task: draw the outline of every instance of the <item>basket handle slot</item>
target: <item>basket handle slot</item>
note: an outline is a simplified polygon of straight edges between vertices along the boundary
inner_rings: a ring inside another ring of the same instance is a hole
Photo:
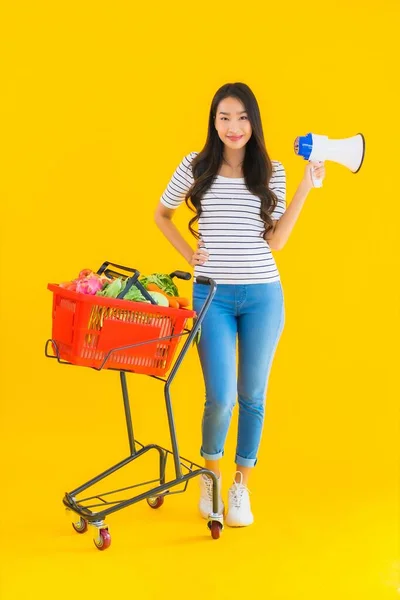
[[[98,270],[96,273],[100,275],[104,273],[105,275],[110,274],[114,276],[122,276],[126,277],[127,276],[123,273],[119,273],[114,271],[109,270],[108,267],[111,266],[116,268],[120,270],[135,274],[138,273],[140,276],[140,274],[136,269],[129,267],[124,266],[114,263],[107,261],[105,261]]]
[[[97,274],[101,275],[103,273],[106,275],[110,275],[119,277],[123,276],[126,280],[126,285],[124,289],[117,297],[117,299],[123,299],[125,295],[133,285],[134,285],[151,304],[157,305],[157,303],[145,288],[139,281],[140,273],[137,269],[131,268],[107,261],[105,261],[98,270]],[[130,277],[123,273],[119,273],[115,271],[109,269],[109,265],[120,270],[132,273],[134,274]]]

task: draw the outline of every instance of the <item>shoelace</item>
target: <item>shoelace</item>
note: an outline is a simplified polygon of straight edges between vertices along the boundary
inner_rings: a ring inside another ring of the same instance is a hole
[[[236,508],[240,508],[244,493],[246,492],[250,493],[247,487],[243,483],[243,476],[241,472],[237,471],[235,477],[239,472],[240,478],[239,482],[234,481],[233,485],[229,491],[230,499],[230,503]]]
[[[231,488],[230,493],[230,504],[236,508],[240,508],[241,503],[245,489],[245,487],[241,484],[235,483],[233,488]]]

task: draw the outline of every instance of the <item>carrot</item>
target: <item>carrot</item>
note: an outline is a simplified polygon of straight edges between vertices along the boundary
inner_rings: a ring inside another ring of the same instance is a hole
[[[187,298],[183,297],[174,297],[177,302],[178,302],[180,307],[185,307],[189,306],[190,302],[191,301]]]
[[[169,306],[173,308],[179,309],[180,307],[180,306],[176,298],[171,296],[167,296],[169,302]]]
[[[148,291],[152,291],[161,293],[164,295],[166,295],[157,285],[153,283],[148,283],[150,284],[147,284],[146,288]]]

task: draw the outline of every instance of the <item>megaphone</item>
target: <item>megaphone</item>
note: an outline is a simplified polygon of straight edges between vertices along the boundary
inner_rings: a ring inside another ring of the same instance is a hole
[[[346,167],[355,174],[359,171],[363,163],[365,152],[365,138],[361,133],[349,138],[339,139],[330,139],[328,136],[309,133],[306,135],[297,137],[294,143],[294,149],[296,154],[310,161],[324,161],[329,160],[340,164]],[[317,179],[312,176],[313,182],[315,187],[322,187],[322,180]]]

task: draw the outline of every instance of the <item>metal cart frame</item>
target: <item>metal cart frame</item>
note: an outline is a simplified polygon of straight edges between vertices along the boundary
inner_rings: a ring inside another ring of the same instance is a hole
[[[164,394],[172,451],[157,444],[142,445],[134,436],[126,375],[128,371],[121,369],[108,369],[119,371],[130,453],[127,457],[73,490],[65,494],[63,502],[72,520],[72,527],[79,533],[83,533],[91,526],[94,543],[99,550],[105,550],[111,544],[111,537],[105,520],[108,515],[145,499],[151,508],[158,509],[164,502],[165,496],[186,491],[189,481],[195,477],[202,475],[210,477],[213,483],[213,511],[209,516],[207,524],[213,539],[218,539],[223,528],[223,515],[218,513],[218,498],[217,479],[215,474],[192,461],[180,456],[171,400],[170,387],[191,345],[200,329],[203,320],[216,292],[216,284],[214,280],[204,277],[196,277],[196,283],[210,286],[209,293],[197,317],[191,330],[186,329],[179,335],[149,340],[112,349],[106,355],[101,365],[93,368],[99,371],[103,369],[114,352],[147,344],[187,335],[187,338],[174,363],[167,378],[152,375],[148,375],[164,383]],[[99,482],[141,457],[152,449],[159,453],[159,477],[130,486],[78,499],[77,496]],[[121,492],[155,483],[159,484],[144,492],[124,500],[110,500],[105,498]],[[138,281],[140,272],[112,263],[104,263],[98,272],[107,272],[106,267],[111,264],[118,268],[134,272],[134,276],[127,281],[127,286],[136,285],[146,297],[151,298]],[[57,341],[50,339],[46,341],[45,352],[46,357],[55,359],[61,364],[73,364],[61,359]],[[169,454],[173,458],[175,474],[175,479],[166,482],[166,467]],[[191,274],[177,271],[170,275],[183,279],[191,279]],[[169,490],[183,484],[183,489],[171,491]],[[49,353],[49,345],[51,345],[55,354]]]

